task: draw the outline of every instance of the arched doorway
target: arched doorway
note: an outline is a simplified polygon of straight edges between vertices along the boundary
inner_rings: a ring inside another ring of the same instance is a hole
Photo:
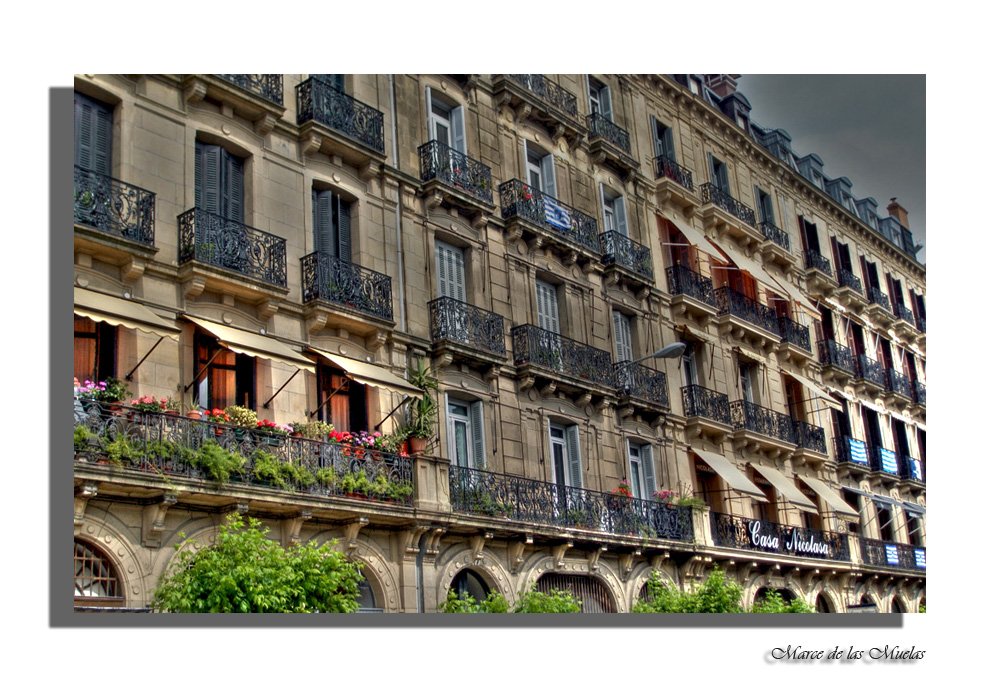
[[[359,593],[358,600],[359,606],[358,613],[385,613],[384,609],[378,602],[373,591],[370,581],[365,577],[358,583],[358,589]]]
[[[544,592],[558,590],[569,591],[581,604],[581,610],[585,613],[615,613],[616,609],[612,597],[604,585],[595,578],[582,575],[573,575],[553,573],[547,573],[540,578],[537,583],[537,590]]]
[[[450,589],[454,591],[461,598],[463,594],[479,602],[484,601],[490,592],[489,586],[478,573],[467,568],[458,572],[450,585]]]
[[[890,613],[906,613],[905,607],[899,600],[897,597],[893,597],[890,607]]]
[[[816,613],[831,613],[833,612],[830,604],[823,593],[817,595],[815,607]]]
[[[74,539],[74,607],[125,607],[125,591],[119,575],[111,560],[100,550],[90,543],[80,539]]]
[[[755,604],[764,600],[768,592],[772,592],[777,593],[786,603],[791,603],[796,597],[791,591],[786,588],[774,588],[760,587],[755,595],[753,603]]]

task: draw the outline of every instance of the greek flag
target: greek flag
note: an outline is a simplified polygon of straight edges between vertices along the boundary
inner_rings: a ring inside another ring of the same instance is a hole
[[[899,561],[897,549],[896,545],[892,544],[886,544],[885,547],[887,564],[892,565],[898,565]]]
[[[850,458],[852,462],[867,465],[868,461],[864,442],[855,439],[849,438],[848,441],[850,448]]]
[[[915,563],[917,567],[922,568],[926,568],[926,553],[925,549],[921,549],[917,548],[919,549],[914,549],[915,559]]]
[[[912,478],[919,480],[923,480],[921,464],[919,461],[911,458],[909,462],[910,468],[910,474]]]
[[[881,458],[883,471],[892,474],[898,474],[898,470],[895,453],[881,447]]]
[[[569,212],[552,199],[546,196],[543,197],[545,218],[548,223],[556,227],[568,230],[571,228],[571,221]]]

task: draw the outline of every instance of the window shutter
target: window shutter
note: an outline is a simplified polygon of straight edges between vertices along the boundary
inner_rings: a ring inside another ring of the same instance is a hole
[[[433,123],[431,118],[432,110],[432,100],[431,89],[428,85],[425,90],[426,117],[427,123],[428,141],[432,141],[436,140]]]
[[[615,221],[615,229],[621,234],[627,237],[629,234],[628,230],[625,204],[625,200],[624,196],[619,196],[613,200],[613,210]]]
[[[335,254],[333,238],[334,237],[333,200],[332,191],[312,189],[313,207],[314,251],[331,255]]]
[[[719,178],[720,182],[719,186],[725,193],[730,194],[730,189],[728,183],[728,178],[727,167],[725,163],[719,163]]]
[[[467,153],[464,120],[464,107],[455,107],[450,112],[451,136],[452,141],[451,147],[464,155]]]
[[[484,443],[483,420],[483,402],[477,401],[472,404],[471,409],[470,418],[472,429],[472,450],[475,469],[486,470],[486,465]]]
[[[342,201],[338,194],[337,199],[337,244],[338,258],[343,261],[351,262],[351,204]]]
[[[222,188],[224,216],[228,219],[243,222],[243,160],[230,154],[226,150],[221,150],[225,183]]]
[[[650,115],[651,132],[654,143],[654,157],[664,156],[666,151],[663,148],[663,142],[660,136],[659,126],[655,116]]]
[[[663,130],[663,147],[665,148],[664,152],[668,159],[675,160],[675,154],[672,137],[672,128],[664,125]]]
[[[110,108],[79,93],[74,93],[75,164],[85,169],[109,176],[111,172],[112,138],[113,114]]]
[[[601,109],[601,114],[609,120],[613,122],[613,118],[610,88],[606,86],[602,86],[599,90],[600,105]]]
[[[632,360],[632,351],[629,319],[622,313],[618,311],[612,311],[617,361],[624,362]]]
[[[555,287],[545,282],[536,281],[536,294],[538,302],[539,324],[540,328],[558,334],[559,330],[558,312]]]
[[[712,184],[718,187],[718,180],[717,180],[714,162],[714,158],[711,152],[706,152],[707,157],[708,171],[708,175]]]
[[[464,250],[441,242],[436,242],[436,247],[438,278],[438,296],[454,298],[463,302],[465,301],[464,265]]]
[[[556,178],[555,177],[554,159],[551,154],[542,157],[542,176],[543,186],[542,191],[553,198],[557,198]]]
[[[112,113],[105,108],[98,105],[93,109],[95,120],[95,136],[93,148],[94,158],[94,169],[97,173],[109,176],[111,175],[112,135]]]
[[[213,214],[221,214],[221,194],[220,192],[222,163],[222,150],[220,146],[206,145],[197,142],[196,146],[195,195],[196,207]]]
[[[646,499],[652,499],[656,491],[657,484],[655,479],[653,455],[653,446],[648,444],[640,447],[640,455],[643,477],[643,497]]]
[[[568,427],[566,431],[567,442],[567,449],[569,460],[569,470],[570,486],[577,488],[583,488],[583,483],[582,466],[578,426],[574,425]]]

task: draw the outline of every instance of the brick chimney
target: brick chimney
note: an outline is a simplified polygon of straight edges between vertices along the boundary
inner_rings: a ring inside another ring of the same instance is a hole
[[[897,219],[902,226],[909,229],[908,222],[908,213],[903,207],[896,202],[896,198],[892,197],[886,209],[891,216]]]
[[[707,85],[719,98],[724,98],[734,93],[737,85],[736,80],[742,75],[738,74],[710,74],[705,76],[707,77]]]

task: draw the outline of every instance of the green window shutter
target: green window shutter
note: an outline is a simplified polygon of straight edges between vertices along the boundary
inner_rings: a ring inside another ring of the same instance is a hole
[[[640,447],[640,455],[643,477],[643,497],[651,500],[656,492],[656,482],[653,462],[653,446],[648,444]]]
[[[313,213],[314,251],[331,255],[335,253],[333,219],[334,200],[332,191],[312,189],[313,201]]]
[[[351,262],[351,228],[350,213],[351,207],[349,203],[342,202],[338,194],[337,199],[337,250],[339,259],[347,262]]]
[[[569,470],[570,486],[577,488],[583,488],[583,480],[581,455],[578,426],[573,425],[566,428],[566,442],[569,461]]]
[[[475,469],[486,470],[486,464],[484,442],[483,419],[483,402],[477,401],[471,405],[470,419],[472,431],[472,450]]]

